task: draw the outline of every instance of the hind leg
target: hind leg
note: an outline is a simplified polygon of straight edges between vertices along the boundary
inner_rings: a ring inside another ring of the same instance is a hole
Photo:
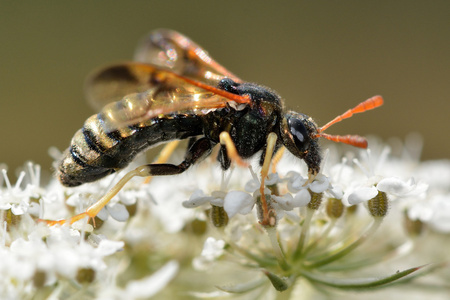
[[[175,140],[166,144],[160,152],[157,158],[152,164],[159,164],[166,163],[169,159],[170,157],[178,146],[180,142],[179,140]],[[147,184],[151,182],[152,177],[150,176],[145,179],[144,183]]]
[[[180,165],[166,164],[149,164],[140,166],[124,175],[116,185],[112,188],[101,198],[84,212],[66,220],[53,221],[51,220],[41,220],[51,225],[70,223],[71,224],[86,217],[90,219],[94,218],[124,186],[128,181],[137,176],[142,177],[154,176],[173,175],[182,173],[186,170],[193,164],[201,160],[210,154],[214,145],[207,138],[202,138],[195,141],[191,147],[187,150],[184,161]]]

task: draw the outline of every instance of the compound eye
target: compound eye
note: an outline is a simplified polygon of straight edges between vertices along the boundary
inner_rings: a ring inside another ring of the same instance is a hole
[[[310,139],[306,128],[302,121],[303,120],[292,118],[288,120],[289,130],[292,135],[295,144],[298,149],[298,150],[302,152],[306,150],[306,149],[309,144]]]

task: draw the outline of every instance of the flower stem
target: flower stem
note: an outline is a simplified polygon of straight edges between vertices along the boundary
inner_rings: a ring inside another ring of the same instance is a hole
[[[378,229],[381,223],[382,218],[374,218],[374,221],[368,230],[356,240],[346,247],[331,255],[325,258],[312,263],[307,265],[309,269],[310,268],[317,268],[325,265],[335,261],[343,257],[348,254],[359,246]]]
[[[305,249],[304,254],[306,254],[310,251],[315,247],[316,247],[319,242],[325,240],[335,225],[337,220],[338,219],[332,219],[325,230],[323,232],[319,237],[315,239],[313,243],[312,243]]]
[[[293,256],[295,260],[298,260],[302,254],[303,247],[306,242],[307,238],[309,234],[309,230],[312,217],[315,211],[315,210],[308,208],[306,208],[306,216],[302,226],[300,237],[296,248]]]
[[[281,268],[284,270],[290,269],[287,263],[285,258],[284,253],[283,253],[278,240],[277,235],[276,227],[266,227],[266,230],[268,234],[275,255]]]

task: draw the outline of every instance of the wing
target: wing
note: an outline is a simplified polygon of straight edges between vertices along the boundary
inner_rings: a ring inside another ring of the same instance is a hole
[[[140,42],[135,53],[134,60],[155,65],[162,68],[168,69],[178,74],[213,86],[217,86],[218,82],[225,77],[231,78],[236,82],[241,82],[243,81],[211,58],[205,50],[185,36],[175,31],[164,29],[154,30]]]
[[[91,78],[91,94],[98,99],[112,99],[121,94],[127,95],[118,101],[110,103],[103,108],[99,114],[101,117],[104,128],[108,133],[127,126],[138,127],[150,125],[155,117],[167,117],[173,114],[204,114],[209,111],[224,107],[228,105],[238,108],[248,105],[251,101],[249,97],[236,95],[198,81],[180,75],[176,73],[158,68],[152,65],[134,62],[129,62],[104,68],[96,73]]]
[[[216,87],[220,80],[226,77],[230,78],[237,82],[243,82],[239,78],[227,70],[215,61],[199,46],[186,37],[177,32],[165,29],[160,29],[152,32],[141,41],[135,53],[135,61],[148,64],[153,65],[160,69],[167,70],[182,76],[211,86]],[[107,104],[121,99],[130,93],[143,92],[152,87],[151,83],[145,81],[147,75],[145,72],[141,73],[141,68],[123,68],[119,67],[115,69],[110,69],[105,75],[111,76],[111,80],[104,86],[105,81],[101,81],[102,85],[98,85],[99,81],[95,79],[99,72],[97,72],[86,81],[85,90],[87,98],[91,105],[98,110]]]

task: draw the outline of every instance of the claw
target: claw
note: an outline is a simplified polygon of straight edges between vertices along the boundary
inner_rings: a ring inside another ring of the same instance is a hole
[[[312,183],[315,179],[318,174],[318,172],[316,171],[309,170],[308,173],[308,179],[304,184],[303,186],[307,186],[307,185]]]
[[[56,220],[51,220],[39,219],[38,222],[42,222],[50,226],[60,225],[69,224],[73,224],[73,223],[82,219],[88,217],[88,223],[89,221],[89,220],[95,218],[90,216],[89,216],[88,212],[83,212],[83,213],[76,215],[68,219]],[[95,221],[94,223],[94,228],[95,226]]]

